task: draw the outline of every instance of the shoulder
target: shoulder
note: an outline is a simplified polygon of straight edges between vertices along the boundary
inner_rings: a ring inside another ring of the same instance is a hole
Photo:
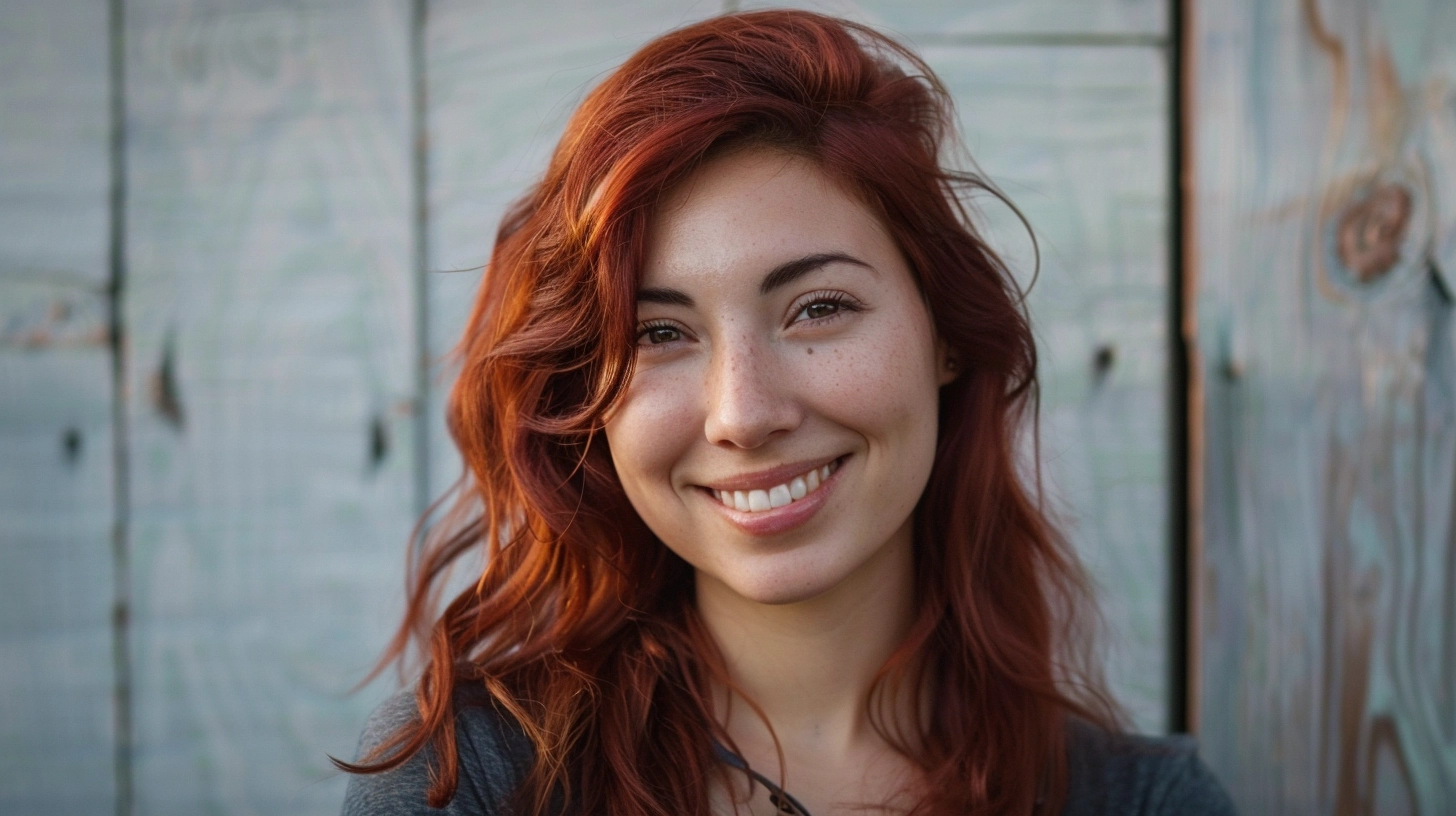
[[[1091,816],[1103,814],[1127,814],[1131,816],[1157,816],[1179,814],[1194,816],[1233,816],[1236,812],[1225,790],[1196,753],[1196,741],[1189,734],[1158,738],[1104,731],[1084,721],[1072,720],[1068,727],[1068,797],[1063,816]]]
[[[406,814],[477,814],[506,816],[506,805],[517,786],[529,770],[533,755],[529,741],[514,720],[495,706],[483,690],[469,689],[455,693],[455,733],[459,764],[458,786],[454,798],[442,809],[429,808],[426,798],[434,756],[428,746],[397,768],[377,774],[351,774],[342,807],[342,816],[402,816]],[[368,720],[359,741],[355,762],[386,740],[398,729],[419,716],[412,688],[394,694],[377,707]]]

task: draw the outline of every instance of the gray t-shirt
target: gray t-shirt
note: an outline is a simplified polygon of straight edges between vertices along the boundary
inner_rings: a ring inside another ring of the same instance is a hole
[[[1186,735],[1158,738],[1108,733],[1076,720],[1069,728],[1069,791],[1064,816],[1233,816],[1236,812],[1226,792],[1197,755],[1194,739]],[[429,749],[421,751],[400,767],[386,773],[350,777],[341,816],[404,816],[408,814],[433,814],[437,816],[508,816],[505,807],[517,783],[529,770],[533,748],[518,727],[488,703],[458,706],[456,714],[457,749],[459,753],[459,783],[453,800],[440,810],[426,805]],[[417,715],[412,693],[400,692],[381,705],[370,718],[360,739],[360,754],[383,741],[394,730]]]

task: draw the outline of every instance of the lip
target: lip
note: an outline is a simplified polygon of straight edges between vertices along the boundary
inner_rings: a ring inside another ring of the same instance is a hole
[[[785,484],[793,478],[822,467],[847,456],[842,454],[813,460],[804,460],[701,484],[700,486],[711,490],[746,491],[756,489],[767,489],[780,484]]]
[[[827,501],[830,495],[836,487],[850,457],[847,454],[822,460],[816,465],[809,461],[774,468],[699,487],[702,497],[735,526],[748,534],[756,536],[770,536],[789,531],[809,521]],[[778,508],[757,512],[741,511],[727,506],[710,493],[709,489],[726,490],[764,489],[784,482],[815,467],[821,467],[835,461],[841,462],[838,468],[811,493],[800,499]]]

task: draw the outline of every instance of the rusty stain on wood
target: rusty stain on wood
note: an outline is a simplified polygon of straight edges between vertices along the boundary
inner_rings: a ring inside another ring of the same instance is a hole
[[[108,324],[101,297],[94,292],[82,291],[63,296],[44,298],[11,306],[7,313],[0,313],[0,348],[38,349],[51,348],[105,347],[109,340]]]

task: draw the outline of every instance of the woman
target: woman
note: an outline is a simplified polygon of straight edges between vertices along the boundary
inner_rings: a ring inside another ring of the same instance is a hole
[[[1186,744],[1115,736],[1115,716],[1069,628],[1087,608],[1075,561],[1019,478],[1013,441],[1035,398],[1035,346],[1010,274],[972,230],[957,194],[984,185],[942,164],[953,133],[948,95],[917,57],[873,31],[811,13],[780,11],[718,17],[649,43],[589,96],[569,124],[543,180],[506,215],[460,351],[462,370],[448,414],[469,471],[453,516],[424,548],[393,659],[417,641],[426,662],[416,689],[385,704],[367,727],[345,814],[426,812],[637,814],[816,813],[1230,813],[1226,798]],[[480,579],[435,616],[435,596],[452,561],[483,550]]]

